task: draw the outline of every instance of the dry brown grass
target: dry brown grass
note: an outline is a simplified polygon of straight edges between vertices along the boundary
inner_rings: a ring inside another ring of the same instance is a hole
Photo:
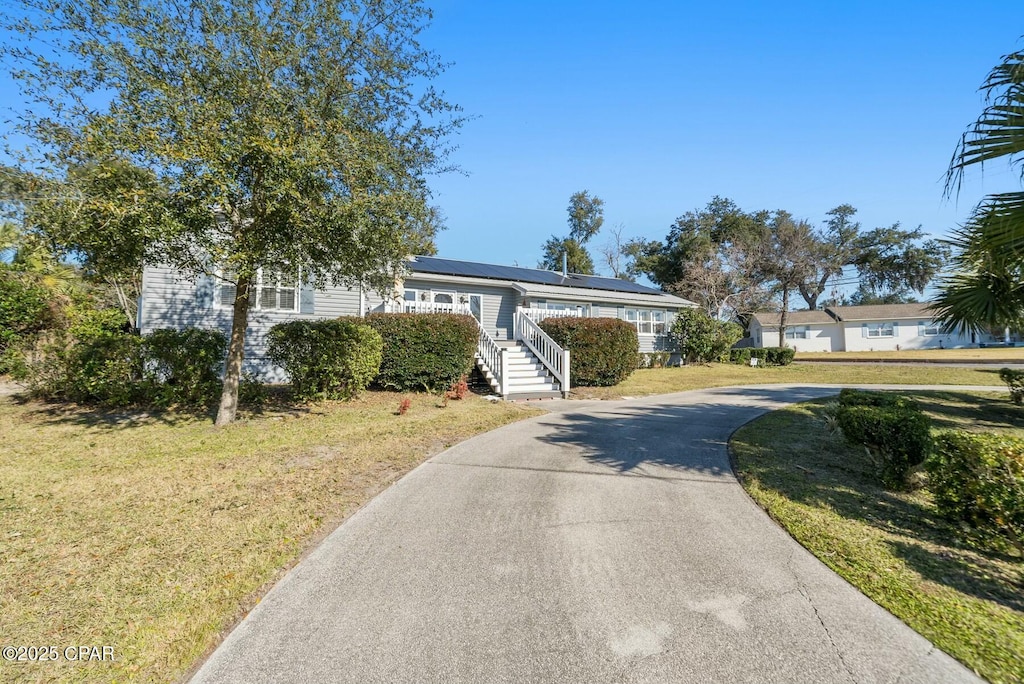
[[[795,360],[854,361],[875,361],[918,360],[956,362],[1015,363],[1024,363],[1024,347],[1004,348],[927,349],[892,351],[860,352],[797,352]]]
[[[328,403],[305,410],[250,417],[226,429],[213,429],[209,420],[169,415],[112,415],[83,410],[62,410],[0,396],[0,645],[110,645],[116,650],[114,663],[0,664],[1,681],[169,681],[181,676],[306,548],[394,480],[439,450],[479,433],[541,412],[534,407],[469,398],[439,409],[437,398],[414,394],[408,415],[395,415],[403,394],[371,393],[351,403]]]
[[[998,377],[998,368],[980,369],[934,366],[815,364],[795,365],[780,367],[751,367],[732,364],[711,364],[668,368],[637,370],[625,381],[614,387],[574,388],[572,392],[574,398],[597,399],[616,399],[625,397],[667,393],[722,386],[783,383],[956,385],[991,385],[1005,387]]]

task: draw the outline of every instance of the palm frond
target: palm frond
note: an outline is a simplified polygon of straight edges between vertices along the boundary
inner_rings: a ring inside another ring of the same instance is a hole
[[[1024,279],[1018,269],[1006,269],[998,265],[990,268],[981,267],[971,271],[956,274],[945,279],[939,286],[940,292],[933,300],[931,308],[937,320],[941,321],[946,329],[966,333],[1000,330],[1006,327],[1019,328],[1024,321]]]

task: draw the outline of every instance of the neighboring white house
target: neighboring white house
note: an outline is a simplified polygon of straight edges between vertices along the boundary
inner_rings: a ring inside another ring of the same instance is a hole
[[[926,303],[831,307],[816,311],[788,312],[785,345],[800,351],[881,351],[885,350],[962,347],[980,343],[997,341],[988,336],[983,339],[946,332],[934,318]],[[750,334],[754,347],[779,346],[780,313],[756,313],[751,319]]]
[[[477,319],[481,331],[478,365],[501,395],[550,393],[563,390],[570,384],[561,367],[560,351],[546,342],[535,323],[548,316],[609,317],[625,320],[637,327],[641,352],[671,351],[668,331],[676,312],[696,304],[664,292],[619,279],[419,256],[408,259],[407,274],[392,292],[380,293],[362,287],[334,287],[316,291],[295,278],[259,274],[247,335],[244,370],[270,381],[283,379],[283,374],[266,359],[266,334],[274,324],[290,320],[362,316],[370,312],[449,312],[470,314]],[[147,267],[143,274],[138,323],[142,334],[161,328],[217,328],[229,334],[235,285],[210,275],[194,280],[169,268]],[[520,363],[525,370],[506,373],[501,369]]]

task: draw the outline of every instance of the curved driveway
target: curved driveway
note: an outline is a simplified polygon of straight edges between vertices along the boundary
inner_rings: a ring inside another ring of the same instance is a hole
[[[276,585],[205,663],[193,681],[200,682],[837,682],[973,682],[973,675],[835,575],[776,526],[743,492],[730,469],[725,443],[734,429],[769,409],[835,392],[834,387],[761,387],[716,389],[619,402],[551,402],[552,413],[481,435],[430,459],[351,517]]]

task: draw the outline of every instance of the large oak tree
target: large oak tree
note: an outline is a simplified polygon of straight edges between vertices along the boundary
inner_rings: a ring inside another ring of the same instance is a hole
[[[254,285],[261,270],[295,274],[314,286],[361,283],[382,290],[390,286],[404,256],[428,248],[438,214],[428,206],[427,174],[443,169],[447,137],[462,121],[457,109],[428,85],[444,65],[417,41],[431,14],[418,0],[22,0],[4,9],[3,24],[8,34],[0,53],[19,81],[26,101],[19,124],[41,154],[21,165],[40,176],[79,189],[123,186],[123,183],[76,183],[75,168],[94,179],[108,171],[129,179],[131,191],[115,190],[88,204],[93,208],[105,204],[112,216],[142,215],[145,239],[127,235],[129,250],[91,214],[78,244],[96,247],[108,243],[113,256],[170,264],[192,276],[214,275],[235,285],[231,334],[217,425],[233,421]]]

